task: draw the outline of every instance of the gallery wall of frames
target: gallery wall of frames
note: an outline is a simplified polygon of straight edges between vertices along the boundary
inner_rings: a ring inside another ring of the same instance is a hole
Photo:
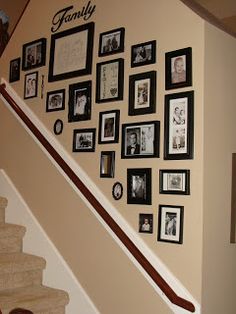
[[[46,65],[46,47],[50,45],[49,65],[47,79],[49,88],[45,92],[45,114],[60,111],[67,111],[67,120],[63,120],[56,117],[52,132],[57,136],[61,136],[65,124],[74,123],[75,127],[71,135],[72,141],[71,154],[89,153],[93,154],[99,145],[101,146],[100,163],[100,180],[114,179],[110,192],[113,197],[115,203],[121,200],[125,190],[127,197],[127,208],[132,204],[139,205],[152,206],[153,196],[152,177],[157,170],[147,166],[150,158],[169,160],[168,169],[159,169],[158,177],[160,194],[174,194],[178,197],[182,195],[178,204],[158,204],[157,224],[155,227],[153,213],[140,211],[137,223],[137,232],[152,235],[156,229],[157,240],[177,244],[182,244],[184,240],[184,207],[181,203],[182,197],[189,197],[191,190],[190,180],[191,176],[190,169],[171,167],[171,161],[176,160],[194,160],[194,92],[192,88],[192,47],[181,47],[174,51],[166,51],[164,56],[165,60],[165,77],[162,78],[165,83],[165,95],[163,100],[164,112],[164,131],[161,135],[161,121],[152,119],[148,120],[142,117],[156,113],[158,88],[157,79],[157,72],[155,66],[158,56],[158,38],[151,38],[145,42],[136,42],[129,46],[125,44],[125,35],[129,31],[120,25],[113,29],[107,29],[99,33],[98,51],[94,51],[95,29],[95,22],[90,22],[51,35],[51,39],[42,38],[26,43],[22,46],[22,54],[11,60],[9,70],[9,82],[13,83],[20,80],[23,75],[24,83],[24,98],[26,102],[31,98],[39,97],[42,92],[44,82],[39,82],[38,68]],[[142,159],[144,167],[128,167],[126,181],[121,183],[116,177],[119,170],[116,166],[117,159]],[[121,121],[121,111],[111,105],[124,99],[124,81],[128,83],[128,116],[139,116],[139,122]],[[98,127],[80,128],[80,121],[90,121],[94,105],[103,103],[110,103],[110,110],[100,110],[98,118],[99,122]],[[92,74],[93,54],[97,54],[100,61],[96,65],[96,81],[91,79],[83,80],[83,76]],[[64,81],[65,88],[59,89],[53,88],[55,81]],[[135,69],[137,71],[125,78],[125,68]],[[109,144],[119,145],[121,154],[114,150],[109,149]],[[163,157],[160,153],[161,136],[164,144]],[[69,78],[79,78],[72,84],[66,83]],[[124,50],[129,50],[129,59],[123,57]],[[92,97],[92,88],[96,91],[94,101]],[[68,94],[68,104],[64,101]],[[108,149],[104,150],[104,143]]]

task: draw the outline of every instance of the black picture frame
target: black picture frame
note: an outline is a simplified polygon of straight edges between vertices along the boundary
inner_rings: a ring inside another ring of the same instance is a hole
[[[21,58],[19,57],[10,61],[9,77],[9,81],[10,83],[15,82],[20,80],[20,68]]]
[[[37,97],[38,93],[38,71],[34,72],[32,72],[25,75],[24,88],[24,99],[28,99],[32,98]]]
[[[51,35],[50,57],[48,79],[49,82],[57,81],[85,75],[93,73],[92,72],[93,42],[94,42],[94,21],[86,24],[82,25]]]
[[[129,115],[135,115],[155,113],[156,111],[156,75],[157,77],[156,71],[151,71],[149,72],[141,73],[129,76]]]
[[[23,45],[22,50],[22,70],[24,71],[29,70],[43,66],[46,64],[46,45],[47,41],[46,38],[42,38],[29,42]]]
[[[139,215],[139,233],[147,233],[152,234],[153,232],[153,214],[141,213]]]
[[[115,151],[101,151],[100,162],[100,177],[103,178],[114,178],[115,172]]]
[[[101,144],[105,144],[118,143],[119,141],[119,137],[120,117],[120,110],[109,110],[111,111],[107,111],[101,112],[99,114],[99,130],[98,143]]]
[[[152,40],[152,41],[145,42],[137,44],[131,46],[131,66],[132,68],[156,63],[156,40]]]
[[[122,125],[122,141],[121,154],[121,158],[150,158],[159,157],[160,143],[160,121],[147,121],[145,122],[140,122],[125,124]]]
[[[123,100],[124,77],[124,59],[118,58],[119,59],[110,60],[105,62],[97,63],[96,82],[96,102],[99,103],[110,102],[114,101]]]
[[[54,124],[54,128],[53,128],[55,136],[56,135],[60,135],[62,133],[63,129],[63,121],[61,119],[57,119]]]
[[[170,205],[159,205],[158,222],[158,233],[157,240],[160,241],[173,243],[178,244],[182,244],[183,242],[183,231],[184,211],[184,207],[182,206]]]
[[[152,203],[152,192],[151,194],[152,187],[151,189],[152,175],[151,168],[131,168],[127,169],[127,204],[144,204],[151,205]]]
[[[160,169],[159,174],[159,190],[160,194],[175,194],[186,195],[190,195],[190,170],[184,169]]]
[[[48,92],[47,91],[46,106],[46,112],[51,112],[63,110],[65,109],[65,89],[58,89],[60,90],[56,90]]]
[[[123,185],[119,182],[115,182],[112,188],[112,195],[115,200],[120,200],[122,198],[123,194]]]
[[[96,129],[94,128],[85,128],[83,129],[75,129],[73,132],[73,152],[93,152],[95,151],[96,135]]]
[[[99,57],[110,55],[112,54],[124,52],[124,42],[125,32],[125,28],[121,27],[116,29],[111,30],[101,33],[99,39],[99,51],[98,53]]]
[[[185,87],[190,86],[192,86],[192,48],[190,47],[186,47],[188,48],[185,48],[165,53],[165,86],[166,90]]]
[[[91,119],[92,89],[92,81],[90,80],[73,84],[69,85],[69,100],[68,104],[69,108],[68,113],[68,122],[82,121],[89,120]]]
[[[193,159],[194,151],[194,90],[186,92],[171,94],[165,96],[165,115],[164,138],[164,159],[170,160]]]

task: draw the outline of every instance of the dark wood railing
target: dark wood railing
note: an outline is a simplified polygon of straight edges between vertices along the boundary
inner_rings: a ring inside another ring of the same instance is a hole
[[[44,147],[57,163],[74,184],[80,191],[101,217],[110,228],[134,257],[137,261],[148,274],[152,279],[155,283],[172,303],[187,310],[191,312],[195,312],[195,306],[191,302],[179,297],[145,257],[131,240],[104,208],[90,191],[70,167],[52,146],[48,141],[22,110],[13,99],[6,90],[5,84],[0,84],[0,93],[5,99],[20,118]]]

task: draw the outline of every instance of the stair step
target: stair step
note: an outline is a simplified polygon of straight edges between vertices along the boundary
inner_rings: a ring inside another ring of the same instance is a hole
[[[23,288],[5,290],[0,292],[0,302],[2,314],[8,314],[12,309],[17,308],[24,308],[30,310],[35,314],[64,314],[64,307],[68,304],[69,300],[68,294],[61,290],[46,287],[41,285],[39,286],[34,286]]]
[[[7,206],[8,202],[6,198],[0,196],[0,222],[5,222],[5,210]]]
[[[0,253],[18,252],[22,251],[22,241],[24,234],[25,236],[26,229],[25,227],[13,224],[4,223],[0,223]]]
[[[34,285],[40,285],[42,282],[42,272],[46,265],[46,263],[43,258],[23,253],[5,253],[0,255],[0,291],[6,289],[24,287]]]

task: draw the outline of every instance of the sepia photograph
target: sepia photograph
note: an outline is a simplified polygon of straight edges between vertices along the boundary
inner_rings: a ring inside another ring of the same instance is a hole
[[[38,72],[33,72],[25,75],[24,90],[24,99],[28,99],[30,98],[37,97],[38,89]]]
[[[119,131],[120,111],[118,110],[111,110],[113,111],[109,111],[101,112],[99,114],[99,131],[98,142],[99,144],[114,143],[118,143],[119,139]]]
[[[145,65],[152,64],[156,62],[156,41],[155,40],[147,42],[146,42],[131,46],[131,67],[136,67]]]
[[[100,163],[100,177],[107,178],[114,178],[115,170],[115,151],[103,151],[101,152]]]
[[[145,214],[141,213],[140,215],[139,213],[139,232],[142,233],[153,233],[153,214]]]

